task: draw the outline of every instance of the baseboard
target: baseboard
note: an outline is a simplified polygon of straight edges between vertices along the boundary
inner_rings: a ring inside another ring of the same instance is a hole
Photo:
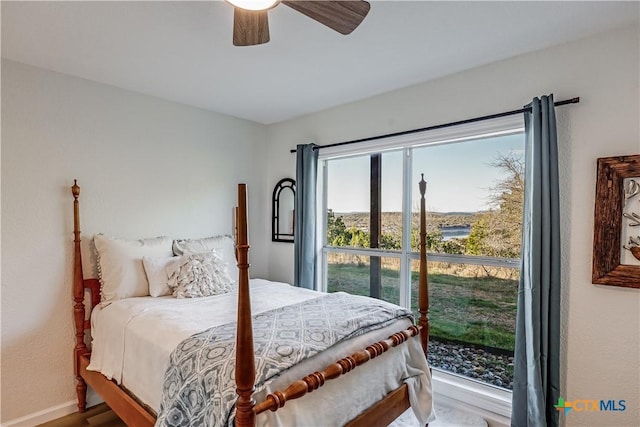
[[[31,427],[57,419],[76,412],[78,411],[77,400],[72,400],[19,418],[2,423],[0,427]],[[91,407],[103,402],[103,400],[96,394],[89,389],[87,396],[87,406]]]
[[[69,401],[40,411],[39,411],[17,419],[12,420],[2,424],[2,427],[16,427],[35,426],[55,419],[60,418],[78,411],[77,401]]]

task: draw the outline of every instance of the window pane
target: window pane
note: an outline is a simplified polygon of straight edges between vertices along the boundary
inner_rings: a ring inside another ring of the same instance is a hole
[[[402,187],[403,151],[395,151],[382,153],[382,197],[381,204],[382,210],[380,248],[388,250],[402,250]]]
[[[342,291],[357,295],[371,296],[371,283],[376,283],[376,263],[379,263],[380,285],[380,298],[388,302],[399,304],[400,288],[400,258],[382,257],[376,257],[339,253],[328,253],[328,266],[327,270],[328,292]]]
[[[515,324],[519,275],[519,269],[502,267],[436,262],[428,262],[428,273],[430,304],[429,317],[430,328],[429,363],[433,368],[437,368],[500,387],[512,389],[513,375],[513,354],[515,339]],[[419,261],[412,260],[412,311],[419,317],[417,305],[418,295]]]
[[[417,148],[413,151],[412,202],[412,248],[416,251],[419,239],[419,220],[418,216],[420,201],[417,185],[423,172],[427,182],[426,198],[427,220],[427,243],[429,252],[488,256],[507,258],[520,258],[524,178],[523,174],[524,146],[524,134],[517,134],[442,145]]]
[[[328,209],[327,246],[374,247],[390,250],[400,250],[402,241],[402,195],[403,151],[393,151],[379,154],[380,162],[380,196],[375,205],[379,208],[380,228],[379,245],[372,245],[371,206],[372,185],[377,179],[371,165],[373,154],[350,158],[327,161],[328,175],[327,207]]]
[[[351,158],[339,159],[327,161],[327,207],[328,211],[327,230],[327,246],[345,246],[369,248],[370,186],[370,156],[361,156]]]

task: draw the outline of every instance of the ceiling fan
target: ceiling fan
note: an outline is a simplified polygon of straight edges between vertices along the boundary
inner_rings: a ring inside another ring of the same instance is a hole
[[[266,43],[270,40],[268,24],[268,10],[275,7],[281,3],[344,35],[350,34],[363,20],[369,11],[370,7],[369,2],[362,0],[258,0],[226,0],[234,6],[234,16],[233,45],[238,46],[248,46]]]

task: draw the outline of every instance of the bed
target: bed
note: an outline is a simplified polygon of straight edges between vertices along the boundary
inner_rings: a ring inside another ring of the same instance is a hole
[[[323,295],[284,284],[257,279],[249,280],[246,186],[239,183],[235,241],[238,270],[237,291],[204,298],[177,299],[170,296],[126,298],[104,306],[101,302],[99,279],[83,277],[79,212],[79,186],[74,182],[74,311],[76,338],[74,352],[79,412],[85,412],[87,385],[91,386],[129,426],[173,425],[200,425],[205,416],[216,425],[256,426],[315,425],[386,426],[411,406],[419,419],[426,423],[433,418],[430,372],[426,363],[428,336],[428,293],[426,275],[424,200],[425,184],[422,180],[419,318],[417,327],[395,306],[367,298],[335,294]],[[322,348],[313,338],[309,347],[307,358],[299,360],[291,354],[286,337],[300,335],[282,326],[298,313],[309,313],[325,318],[312,329],[305,324],[307,336],[332,336]],[[209,367],[199,375],[181,361],[201,360],[202,354],[216,354],[215,369]],[[336,310],[353,310],[351,331],[341,323],[331,324]],[[190,354],[192,343],[200,343],[206,335],[217,348]],[[277,353],[286,360],[272,358]],[[191,407],[198,407],[202,412],[193,412]],[[91,349],[88,341],[94,334]],[[179,325],[172,328],[157,325]]]

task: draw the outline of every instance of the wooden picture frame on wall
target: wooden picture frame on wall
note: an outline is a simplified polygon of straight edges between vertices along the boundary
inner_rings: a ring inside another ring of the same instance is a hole
[[[599,158],[597,162],[597,174],[595,204],[593,253],[592,274],[592,282],[596,284],[636,288],[640,288],[640,262],[635,262],[640,260],[640,246],[634,242],[640,243],[640,155],[616,156],[615,157]],[[630,263],[623,263],[623,259],[632,259]]]

